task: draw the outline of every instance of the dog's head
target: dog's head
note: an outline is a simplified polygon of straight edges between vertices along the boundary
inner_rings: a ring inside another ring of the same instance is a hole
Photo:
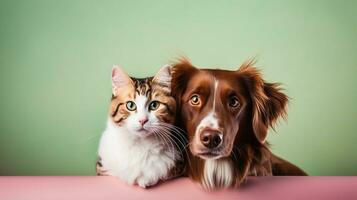
[[[183,126],[188,133],[189,141],[189,147],[192,155],[197,156],[203,159],[216,159],[230,156],[235,144],[242,142],[264,144],[267,136],[268,128],[274,125],[275,121],[281,116],[285,116],[285,108],[289,98],[279,90],[278,84],[265,82],[256,68],[252,66],[254,62],[248,62],[244,64],[236,71],[232,71],[208,69],[199,69],[195,67],[187,60],[182,60],[173,67],[173,91],[178,101],[180,112],[178,116]]]

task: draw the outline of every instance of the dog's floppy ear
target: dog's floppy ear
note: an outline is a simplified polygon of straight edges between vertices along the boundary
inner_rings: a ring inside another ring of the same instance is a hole
[[[251,99],[252,107],[252,129],[255,135],[259,142],[264,143],[266,139],[269,127],[274,128],[276,122],[279,117],[283,117],[285,120],[286,114],[286,106],[288,102],[288,96],[281,92],[280,84],[276,83],[268,83],[264,81],[261,74],[258,69],[254,67],[254,61],[250,61],[243,64],[238,71],[239,76],[242,80],[248,91]]]
[[[179,106],[180,104],[181,96],[184,91],[185,91],[187,86],[187,82],[197,69],[191,64],[189,60],[185,59],[181,59],[176,63],[175,63],[171,69],[172,78],[171,83],[172,90],[172,94],[177,99]]]

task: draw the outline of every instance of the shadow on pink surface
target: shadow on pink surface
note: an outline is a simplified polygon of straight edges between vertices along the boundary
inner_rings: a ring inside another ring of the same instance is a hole
[[[0,177],[0,199],[4,200],[23,199],[34,199],[38,200],[43,199],[59,200],[68,199],[86,200],[99,199],[107,200],[130,199],[193,199],[197,200],[202,199],[292,199],[357,199],[357,177],[249,177],[247,182],[242,185],[239,189],[228,189],[213,191],[205,191],[195,183],[186,178],[181,178],[165,182],[148,189],[143,189],[137,186],[131,186],[124,183],[113,177],[59,177],[32,177],[8,176],[6,177]]]

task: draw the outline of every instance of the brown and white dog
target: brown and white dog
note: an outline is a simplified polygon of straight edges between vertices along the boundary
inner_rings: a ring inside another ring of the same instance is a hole
[[[249,175],[263,176],[268,175],[306,175],[306,173],[294,165],[276,156],[270,152],[266,139],[269,127],[273,127],[279,117],[285,117],[288,98],[280,89],[278,84],[265,82],[260,73],[253,65],[252,61],[245,63],[236,71],[232,71],[213,69],[199,69],[193,66],[188,60],[183,59],[174,65],[172,72],[173,94],[177,97],[178,105],[178,125],[184,128],[188,135],[189,146],[188,175],[208,189],[237,186]]]

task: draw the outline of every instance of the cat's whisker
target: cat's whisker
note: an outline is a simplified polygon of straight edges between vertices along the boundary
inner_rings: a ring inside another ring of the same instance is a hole
[[[179,138],[175,137],[179,140],[182,139],[184,143],[188,142],[187,138],[181,134],[184,134],[178,131],[179,130],[174,129],[171,127],[161,124],[159,126],[162,128],[170,129],[168,130],[175,132],[173,133],[177,133],[175,134],[181,138]]]
[[[176,145],[177,147],[180,151],[182,156],[184,157],[182,150],[183,149],[187,158],[188,164],[192,171],[192,166],[190,162],[189,155],[186,149],[186,147],[189,145],[184,145],[175,135],[171,134],[170,130],[165,127],[156,127],[158,128],[165,132],[165,134],[171,135],[172,136],[176,138],[177,139],[177,142],[173,140],[172,140]],[[177,143],[178,141],[182,146],[182,148],[179,147],[181,146]],[[172,139],[171,137],[170,139]]]
[[[171,126],[172,127],[174,127],[185,133],[186,133],[186,131],[179,127],[174,125],[175,124],[171,124],[164,122],[160,122],[160,123]]]
[[[161,139],[166,145],[167,147],[168,145],[169,149],[170,153],[174,156],[175,159],[174,147],[172,142],[161,133],[160,133],[158,129],[153,128],[152,131],[154,134],[155,135],[159,136]],[[169,143],[170,141],[171,145]]]
[[[156,127],[151,127],[150,126],[149,131],[153,133],[154,136],[155,134],[155,137],[160,137],[160,140],[164,142],[166,146],[170,146],[170,143],[169,145],[167,139],[163,137],[161,133],[159,132],[158,131]]]
[[[149,127],[149,131],[154,133],[153,135],[155,136],[156,140],[160,140],[158,135],[156,135],[154,131],[155,130],[150,130],[150,129]]]
[[[168,127],[165,128],[172,130],[171,131],[175,133],[175,136],[180,137],[177,139],[181,140],[186,143],[188,142],[188,140],[182,133],[175,129]]]
[[[181,138],[176,137],[175,134],[172,134],[171,131],[174,131],[176,133],[175,131],[170,129],[171,128],[163,127],[158,126],[159,129],[167,131],[170,136],[175,137],[175,139],[176,139],[181,142],[180,139]]]
[[[175,138],[177,141],[180,145],[179,144],[178,147],[182,153],[180,146],[181,145],[182,148],[185,152],[187,157],[188,155],[186,148],[186,144],[185,146],[184,143],[182,141],[181,142],[179,138],[172,134],[171,134],[170,130],[166,130],[168,129],[165,130],[169,132],[168,134]],[[166,129],[164,127],[160,127],[161,129]],[[173,140],[173,141],[177,142],[174,140]]]
[[[165,132],[168,130],[166,130],[160,129],[161,133],[169,140],[170,140],[170,141],[175,143],[179,151],[180,150],[181,152],[180,146],[176,143],[177,142],[170,137],[172,136],[174,136],[170,133]],[[182,155],[182,152],[181,153]]]
[[[166,141],[167,147],[168,147],[170,152],[173,156],[175,159],[176,155],[176,149],[174,145],[171,140],[167,137],[166,136],[166,135],[162,133],[158,130],[155,131],[155,132],[160,135],[163,139],[164,140]]]
[[[168,135],[161,133],[163,132],[159,130],[161,129],[157,126],[154,126],[153,129],[156,134],[159,134],[163,137],[165,137],[165,141],[169,140],[168,141],[172,144],[170,145],[173,146],[172,141],[169,139],[172,139],[166,136]]]
[[[182,129],[172,124],[170,124],[163,122],[156,122],[155,124],[157,125],[164,126],[178,130],[179,132],[183,134],[187,134],[186,131],[185,131]]]
[[[166,129],[163,129],[163,127],[157,126],[155,126],[156,129],[160,131],[160,133],[164,135],[165,137],[166,138],[173,141],[175,140],[172,140],[172,138],[170,137],[175,135],[172,135],[170,131]]]
[[[175,133],[177,133],[181,138],[181,139],[185,140],[186,143],[188,140],[185,136],[188,134],[185,131],[178,127],[174,125],[162,122],[159,123],[156,123],[160,126],[168,127],[169,128],[175,131]]]
[[[189,159],[188,160],[189,157],[187,152],[185,148],[183,149],[185,152],[186,156],[184,156],[182,151],[180,147],[181,146],[177,144],[176,141],[173,140],[173,141],[178,149],[179,149],[183,158],[186,157],[187,158],[187,162],[189,163],[187,163],[191,170],[192,170],[192,165]],[[164,133],[167,134],[167,132]],[[181,144],[183,145],[182,142]]]

